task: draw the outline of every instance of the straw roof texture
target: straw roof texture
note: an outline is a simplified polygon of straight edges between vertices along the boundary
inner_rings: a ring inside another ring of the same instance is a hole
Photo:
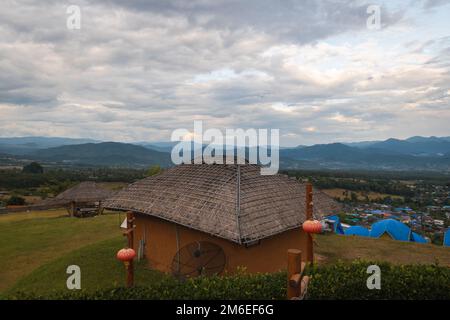
[[[260,166],[247,164],[242,165],[232,164],[183,164],[167,170],[160,174],[135,182],[104,201],[103,206],[110,209],[132,211],[157,217],[239,243],[244,244],[271,236],[299,226],[306,220],[305,185],[285,175],[260,175]],[[340,205],[332,199],[318,190],[314,190],[314,216],[319,217],[340,211]]]
[[[82,182],[72,187],[57,195],[56,197],[44,200],[43,205],[64,205],[68,204],[72,202],[85,203],[91,203],[99,201],[102,201],[107,198],[112,196],[115,192],[104,188],[103,188],[94,182],[86,181],[87,182]]]

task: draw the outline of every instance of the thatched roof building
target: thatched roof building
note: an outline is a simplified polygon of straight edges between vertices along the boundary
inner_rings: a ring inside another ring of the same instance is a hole
[[[68,205],[72,203],[93,203],[101,201],[111,196],[115,193],[113,191],[103,188],[96,183],[91,181],[85,181],[87,182],[82,182],[72,187],[57,195],[56,197],[44,200],[46,205],[59,205],[63,206]]]
[[[183,164],[167,170],[160,174],[139,181],[128,186],[103,203],[105,208],[135,212],[156,217],[241,244],[244,244],[269,237],[300,226],[306,219],[305,206],[305,185],[285,175],[261,175],[259,165],[231,165]],[[333,214],[340,210],[340,205],[322,192],[314,190],[314,213],[316,217]]]
[[[188,277],[203,274],[213,274],[225,271],[233,273],[243,266],[249,272],[272,272],[286,267],[286,251],[293,247],[304,251],[306,260],[312,260],[312,240],[300,227],[306,219],[306,186],[285,175],[261,175],[260,166],[247,164],[183,164],[136,182],[121,190],[103,203],[105,208],[134,212],[132,246],[137,249],[140,257],[146,257],[150,267],[165,272],[171,272],[177,276]],[[314,214],[317,217],[336,213],[341,210],[339,204],[318,190],[314,190]]]

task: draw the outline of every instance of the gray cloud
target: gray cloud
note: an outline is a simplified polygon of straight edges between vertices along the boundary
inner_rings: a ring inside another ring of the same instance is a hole
[[[59,1],[8,1],[1,5],[0,19],[0,135],[16,136],[32,134],[89,137],[108,140],[168,140],[172,130],[182,127],[191,128],[194,119],[203,119],[206,126],[219,128],[242,127],[281,128],[284,143],[297,144],[424,134],[441,135],[448,132],[443,120],[448,119],[449,87],[448,42],[443,38],[422,39],[413,35],[417,30],[404,17],[410,9],[401,6],[394,11],[383,5],[382,16],[383,29],[377,33],[366,29],[367,1],[117,1],[70,1],[81,6],[82,30],[67,30],[66,25],[66,4]],[[405,46],[382,43],[397,33],[406,35]],[[425,118],[436,123],[414,127],[408,122]],[[413,9],[428,8],[438,4],[420,2]]]

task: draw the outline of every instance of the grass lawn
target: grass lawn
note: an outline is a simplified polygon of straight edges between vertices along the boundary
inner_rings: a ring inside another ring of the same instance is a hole
[[[121,236],[92,244],[76,250],[64,256],[43,265],[38,268],[30,274],[21,279],[5,293],[11,293],[19,291],[28,292],[49,293],[53,291],[69,291],[66,286],[66,281],[68,277],[66,270],[69,265],[79,265],[81,272],[81,288],[85,291],[93,291],[104,288],[123,287],[125,283],[125,278],[126,274],[124,265],[116,259],[115,252],[126,244],[125,239]],[[145,261],[137,264],[135,274],[135,284],[142,286],[150,283],[154,283],[165,276],[159,272],[150,270],[146,267]]]
[[[38,267],[81,247],[107,239],[116,238],[120,235],[118,214],[108,214],[96,217],[80,219],[68,217],[66,210],[54,210],[18,213],[0,215],[0,293],[13,285],[16,281],[34,270]]]
[[[378,239],[354,236],[346,236],[330,234],[316,236],[315,254],[316,253],[324,258],[318,260],[322,263],[332,263],[338,260],[351,260],[360,259],[385,261],[400,264],[432,264],[437,262],[443,266],[450,266],[450,248],[431,244],[422,244],[391,240],[389,239]]]

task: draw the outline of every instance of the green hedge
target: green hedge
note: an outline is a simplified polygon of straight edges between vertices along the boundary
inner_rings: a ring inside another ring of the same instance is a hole
[[[250,275],[240,274],[233,276],[228,276],[220,277],[216,276],[210,277],[200,277],[183,281],[167,277],[150,286],[142,287],[135,287],[130,289],[122,288],[117,288],[98,291],[91,293],[81,291],[74,291],[54,292],[43,296],[32,292],[17,292],[8,296],[7,299],[69,299],[92,300],[106,300],[139,299],[152,300],[191,299],[230,300],[245,299],[259,299],[263,300],[282,299],[286,296],[286,274],[280,271],[279,273]]]
[[[383,262],[356,261],[351,263],[339,262],[335,264],[309,268],[306,272],[312,276],[306,299],[443,299],[450,299],[450,268],[436,265],[393,265]],[[44,295],[30,292],[17,292],[5,298],[12,299],[70,299],[93,300],[146,299],[219,299],[223,300],[232,299],[285,299],[286,291],[286,272],[280,272],[272,274],[264,274],[250,275],[241,273],[233,276],[196,278],[185,281],[179,281],[169,276],[149,286],[129,289],[123,288],[106,289],[94,292],[72,291],[56,292]],[[373,264],[379,265],[381,272],[381,289],[369,290],[366,285],[368,276],[367,267]]]
[[[310,299],[379,299],[400,300],[419,299],[417,300],[440,299],[450,299],[450,268],[436,265],[393,265],[383,262],[376,262],[356,261],[351,263],[337,262],[339,263],[314,268],[308,272],[312,275],[312,280],[309,285],[307,298]],[[371,274],[366,273],[368,265],[379,265],[381,272],[381,290],[374,289],[370,290],[367,287],[367,279]]]

